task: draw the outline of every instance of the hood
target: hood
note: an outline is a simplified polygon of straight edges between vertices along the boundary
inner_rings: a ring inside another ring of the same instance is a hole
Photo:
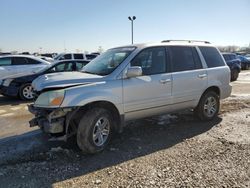
[[[45,89],[54,88],[64,88],[73,86],[84,85],[90,83],[96,82],[103,78],[103,76],[90,74],[86,73],[78,72],[60,72],[62,73],[57,73],[47,74],[40,76],[32,82],[32,85],[35,91],[41,91]]]

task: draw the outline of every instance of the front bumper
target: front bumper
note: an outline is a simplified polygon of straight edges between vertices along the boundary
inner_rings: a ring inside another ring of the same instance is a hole
[[[35,119],[34,117],[30,122],[29,120],[30,127],[39,126],[45,133],[49,133],[53,134],[58,133],[65,133],[65,126],[66,116],[69,111],[71,111],[71,109],[69,108],[56,108],[52,109],[48,108],[44,108],[34,107],[34,105],[28,105],[28,108],[31,113],[35,115]]]
[[[3,94],[9,96],[17,97],[19,92],[19,87],[11,86],[11,85],[7,87],[2,85],[1,87],[0,85],[0,94]]]

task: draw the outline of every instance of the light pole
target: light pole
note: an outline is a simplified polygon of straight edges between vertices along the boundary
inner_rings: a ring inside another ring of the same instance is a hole
[[[132,37],[131,35],[132,39],[132,45],[133,43],[133,21],[137,18],[135,16],[131,17],[129,16],[128,18],[131,22],[131,31]]]

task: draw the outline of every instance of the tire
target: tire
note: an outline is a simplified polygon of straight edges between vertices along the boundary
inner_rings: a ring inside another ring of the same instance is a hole
[[[80,121],[77,132],[77,144],[80,149],[85,153],[89,153],[92,154],[97,153],[103,151],[108,144],[112,136],[114,129],[114,120],[111,114],[108,110],[101,108],[93,108],[86,112]],[[102,129],[105,124],[107,125]]]
[[[19,90],[19,95],[22,100],[33,100],[34,98],[33,88],[32,87],[30,83],[29,83],[22,85]]]
[[[233,69],[231,72],[231,81],[236,81],[239,75],[239,71],[237,69]]]
[[[213,91],[207,91],[207,92],[203,94],[200,100],[198,105],[195,109],[194,111],[196,115],[200,120],[204,121],[208,121],[214,119],[218,114],[220,106],[220,100],[218,95]]]

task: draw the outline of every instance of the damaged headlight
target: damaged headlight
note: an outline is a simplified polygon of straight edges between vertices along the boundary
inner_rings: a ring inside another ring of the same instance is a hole
[[[40,95],[39,96],[35,102],[36,107],[37,106],[50,107],[59,107],[62,103],[64,99],[65,91],[63,90],[57,90],[53,91],[50,91],[43,93]]]

